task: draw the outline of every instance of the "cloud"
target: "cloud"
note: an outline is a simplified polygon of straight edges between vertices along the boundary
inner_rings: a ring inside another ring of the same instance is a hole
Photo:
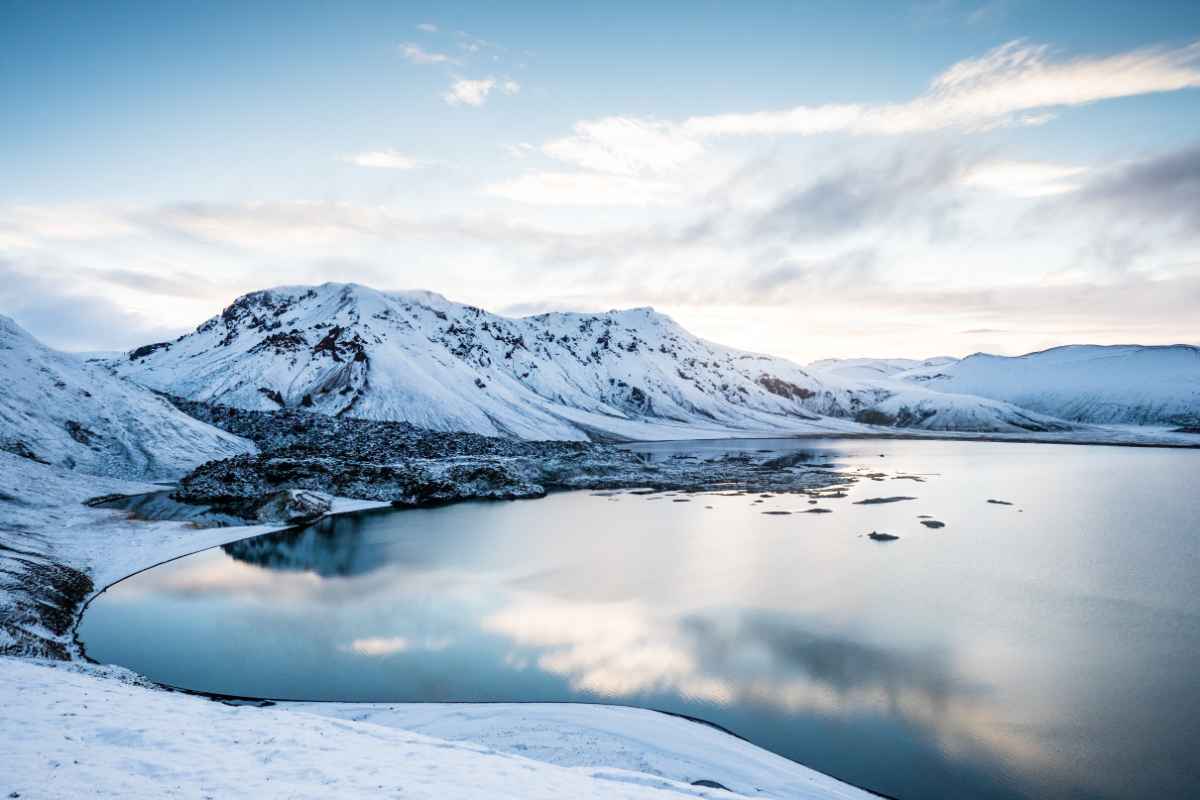
[[[503,146],[505,151],[511,156],[515,158],[524,158],[535,152],[537,149],[534,145],[528,142],[520,142],[515,144],[507,144]]]
[[[925,93],[905,103],[873,105],[851,104],[795,107],[787,110],[691,117],[682,124],[683,133],[699,137],[738,135],[807,135],[835,132],[893,135],[958,127],[981,129],[1004,124],[1039,124],[1045,121],[1044,112],[1049,109],[1082,105],[1108,99],[1200,87],[1200,41],[1178,48],[1146,48],[1110,56],[1054,60],[1049,47],[1018,40],[1000,46],[977,58],[960,61],[934,78]]]
[[[1149,223],[1157,225],[1174,225],[1189,236],[1200,236],[1200,141],[1181,149],[1132,163],[1122,168],[1099,175],[1071,198],[1068,210],[1101,212],[1108,221],[1140,226]]]
[[[843,290],[878,281],[878,253],[871,249],[856,249],[829,257],[817,259],[787,259],[768,269],[750,274],[741,284],[744,288],[740,293],[743,298],[753,303],[795,302],[815,290]],[[725,298],[737,297],[739,292],[725,292]]]
[[[586,169],[622,175],[634,175],[644,172],[661,172],[676,168],[704,152],[703,146],[692,138],[681,133],[678,127],[670,123],[650,121],[627,117],[609,117],[592,121],[582,121],[575,124],[572,135],[547,142],[542,147],[543,152],[550,157]]]
[[[1200,41],[1178,48],[1145,48],[1103,57],[1056,58],[1050,47],[1019,40],[1006,43],[976,58],[960,61],[933,78],[925,92],[906,102],[882,104],[847,103],[797,106],[789,109],[697,116],[674,122],[618,116],[576,122],[571,135],[547,141],[542,149],[549,156],[585,169],[628,175],[671,171],[703,153],[707,139],[736,136],[808,136],[836,133],[888,136],[928,132],[956,128],[974,132],[1007,125],[1039,126],[1053,119],[1058,109],[1117,98],[1200,87]]]
[[[932,229],[946,234],[956,200],[942,195],[942,190],[953,185],[963,168],[958,157],[950,150],[926,155],[903,152],[882,164],[847,165],[783,196],[750,222],[749,233],[755,239],[772,233],[793,240],[822,238],[862,232],[868,228],[899,220],[920,220]]]
[[[430,33],[434,33],[438,32],[439,28],[436,24],[425,22],[427,23],[421,23],[415,26],[417,29],[423,32]]]
[[[407,170],[411,170],[426,165],[423,161],[408,156],[395,150],[388,149],[386,150],[368,151],[344,157],[343,160],[362,167]]]
[[[346,645],[340,645],[338,649],[344,652],[350,652],[362,655],[375,657],[391,655],[407,651],[410,646],[408,640],[402,637],[369,637],[356,639]]]
[[[1021,197],[1034,197],[1061,194],[1074,191],[1080,187],[1082,179],[1089,170],[1082,166],[1033,161],[999,160],[979,163],[968,169],[961,178],[963,186],[989,190]]]
[[[485,102],[489,93],[495,88],[497,83],[495,78],[490,77],[481,79],[456,79],[449,89],[443,96],[446,103],[453,106],[466,105],[477,107],[482,106]]]
[[[170,339],[186,331],[183,326],[161,325],[141,314],[125,309],[105,296],[78,287],[79,276],[38,264],[25,269],[0,258],[0,308],[36,337],[51,347],[72,351],[124,349],[149,342]]]
[[[642,206],[669,204],[680,200],[680,190],[673,184],[624,176],[577,172],[572,173],[540,171],[525,174],[511,180],[487,185],[484,190],[487,194],[531,205],[570,206]]]
[[[461,64],[458,60],[444,53],[427,51],[417,44],[413,43],[401,43],[400,48],[401,55],[411,63],[422,65],[447,64]]]

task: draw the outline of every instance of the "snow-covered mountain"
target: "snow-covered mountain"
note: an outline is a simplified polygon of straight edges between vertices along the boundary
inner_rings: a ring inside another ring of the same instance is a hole
[[[854,380],[871,380],[890,377],[913,370],[928,367],[939,367],[954,363],[957,358],[945,356],[920,360],[903,358],[836,358],[813,361],[806,366],[809,371],[823,375],[833,375]]]
[[[89,473],[128,478],[172,478],[207,460],[254,451],[250,443],[183,414],[166,401],[143,388],[111,375],[107,370],[42,345],[8,317],[0,317],[0,449],[47,463]]]
[[[894,375],[899,380],[933,390],[974,395],[1008,402],[1037,412],[1079,422],[1098,424],[1158,425],[1200,425],[1200,348],[1187,345],[1159,346],[1111,346],[1073,345],[1012,357],[977,354],[949,364],[923,366]]]
[[[425,291],[382,292],[355,284],[281,287],[247,294],[179,340],[143,346],[109,363],[116,372],[142,384],[189,398],[260,410],[298,407],[333,415],[404,421],[435,430],[461,430],[534,439],[673,438],[761,433],[866,431],[863,422],[938,430],[1017,431],[1066,429],[1069,425],[999,402],[930,391],[917,384],[867,385],[837,376],[819,378],[789,360],[722,347],[689,334],[670,318],[646,308],[592,314],[554,313],[514,319],[500,316]]]

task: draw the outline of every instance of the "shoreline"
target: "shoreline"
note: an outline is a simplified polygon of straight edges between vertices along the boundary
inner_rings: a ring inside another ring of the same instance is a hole
[[[364,505],[334,510],[313,521],[300,525],[281,525],[246,536],[238,536],[147,565],[116,579],[95,591],[76,607],[71,632],[72,664],[77,658],[88,664],[103,668],[114,667],[131,672],[153,690],[199,698],[228,705],[256,708],[300,706],[355,707],[366,710],[386,707],[390,709],[400,706],[443,707],[489,707],[500,709],[511,707],[557,707],[573,709],[601,708],[653,713],[681,720],[710,729],[808,770],[815,769],[799,761],[759,746],[733,730],[707,719],[677,712],[622,703],[530,700],[413,700],[389,701],[327,699],[321,700],[229,694],[193,689],[156,680],[118,664],[106,664],[90,657],[78,635],[79,625],[92,602],[113,587],[131,578],[166,564],[235,542],[290,530],[301,530],[326,518],[380,512],[402,512],[408,509],[377,501],[361,501],[339,498],[343,503]],[[826,772],[818,773],[879,800],[900,800],[895,797],[854,783]],[[220,530],[241,531],[262,526],[229,526]],[[590,490],[586,489],[563,488],[550,490],[554,493]],[[441,505],[448,505],[474,501],[465,499]],[[135,520],[153,525],[157,520]]]

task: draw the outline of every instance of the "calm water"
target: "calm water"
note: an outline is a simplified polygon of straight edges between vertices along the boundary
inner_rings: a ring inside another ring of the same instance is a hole
[[[711,456],[731,448],[762,449],[887,477],[861,480],[843,498],[818,501],[830,514],[763,515],[814,508],[804,496],[659,495],[568,493],[533,501],[485,503],[337,518],[302,531],[253,539],[169,563],[122,582],[93,602],[79,629],[89,655],[176,685],[221,693],[305,699],[375,700],[584,700],[648,706],[706,718],[807,765],[900,798],[959,797],[1195,797],[1200,790],[1200,451],[987,443],[823,440],[646,446],[648,457]],[[897,494],[917,499],[857,506],[858,500]],[[873,529],[899,535],[898,541],[875,542],[861,536]],[[942,529],[925,528],[919,514],[946,523]]]

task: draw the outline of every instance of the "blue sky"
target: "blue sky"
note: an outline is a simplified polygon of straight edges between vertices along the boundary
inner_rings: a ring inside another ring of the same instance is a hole
[[[384,288],[427,288],[502,312],[654,305],[706,338],[804,360],[826,356],[1017,352],[1074,341],[1200,341],[1200,4],[1193,2],[914,2],[502,4],[404,3],[0,2],[0,308],[52,344],[77,350],[125,347],[187,330],[244,291],[285,283],[355,280]]]

